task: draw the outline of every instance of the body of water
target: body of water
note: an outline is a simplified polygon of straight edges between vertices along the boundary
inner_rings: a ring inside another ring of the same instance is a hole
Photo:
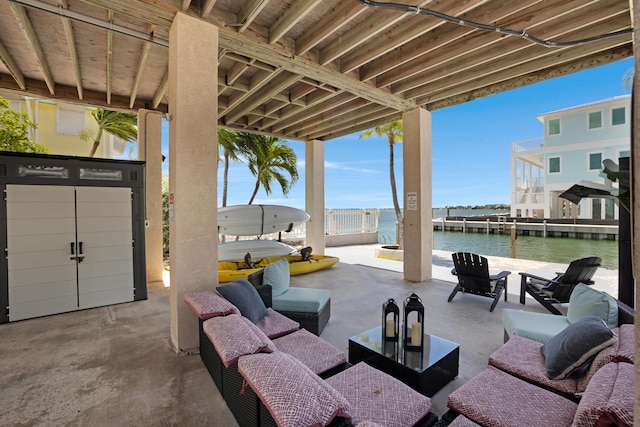
[[[599,256],[603,261],[602,268],[618,269],[618,242],[605,240],[588,240],[563,238],[524,236],[518,236],[516,243],[516,258],[559,263],[569,263],[576,259],[591,256]],[[510,258],[511,250],[510,234],[465,233],[448,231],[435,231],[434,236],[434,249],[455,252],[461,251],[478,253],[484,255]],[[396,217],[393,209],[381,209],[378,233],[380,243],[389,243],[394,244],[396,240]],[[508,214],[508,211],[476,210],[452,210],[449,215],[456,216],[469,216],[502,213]],[[440,218],[446,216],[446,210],[437,208],[434,213],[434,218]]]

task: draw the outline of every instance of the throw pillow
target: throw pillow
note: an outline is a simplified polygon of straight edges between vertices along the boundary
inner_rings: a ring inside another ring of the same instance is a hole
[[[609,328],[614,328],[618,326],[618,306],[616,300],[605,292],[599,291],[590,286],[580,283],[574,289],[570,297],[567,315],[567,320],[572,323],[588,316],[597,316],[604,320]]]
[[[192,309],[200,319],[205,320],[213,317],[222,316],[235,313],[239,313],[239,310],[228,301],[223,298],[212,291],[200,291],[198,292],[192,292],[185,295],[184,300]]]
[[[281,295],[288,290],[290,282],[290,271],[287,259],[282,259],[278,261],[267,265],[264,269],[263,284],[270,285],[272,288],[272,296],[276,297]]]
[[[545,359],[545,366],[549,379],[558,380],[565,378],[589,364],[593,358],[603,349],[617,342],[618,338],[602,319],[596,316],[589,316],[573,323],[545,343],[540,349]]]
[[[246,279],[241,278],[216,288],[219,293],[236,307],[237,307],[241,314],[249,319],[255,324],[259,322],[266,314],[266,307],[260,296],[254,286],[249,283]]]

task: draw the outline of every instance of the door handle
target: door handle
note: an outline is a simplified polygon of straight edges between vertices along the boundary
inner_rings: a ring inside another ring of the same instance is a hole
[[[78,254],[82,255],[83,253],[83,243],[81,240],[78,244]]]
[[[70,260],[75,260],[79,263],[83,262],[84,258],[85,258],[83,254],[83,242],[78,242],[78,255],[75,254],[75,242],[70,242],[71,255],[76,255],[70,257]]]
[[[72,255],[76,254],[74,252],[74,248],[75,242],[70,242],[70,246],[71,254]]]

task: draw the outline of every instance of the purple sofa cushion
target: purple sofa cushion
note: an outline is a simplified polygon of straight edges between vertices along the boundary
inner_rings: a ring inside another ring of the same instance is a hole
[[[515,335],[509,339],[509,341],[495,351],[489,358],[489,365],[493,366],[503,371],[532,383],[556,392],[562,394],[573,397],[577,392],[577,383],[576,379],[572,377],[560,380],[552,380],[548,378],[545,366],[545,359],[540,350],[543,344],[539,342]]]
[[[480,426],[480,425],[470,420],[464,416],[463,415],[459,415],[447,426],[452,427],[475,427]]]
[[[448,396],[447,406],[479,424],[491,426],[571,426],[577,408],[577,404],[566,398],[503,372],[489,365],[485,370],[478,374]]]
[[[240,356],[262,352],[270,352],[275,351],[275,347],[270,339],[256,326],[248,319],[238,314],[231,314],[231,315],[220,317],[216,317],[206,320],[203,324],[203,328],[205,333],[214,346],[225,367],[230,367],[237,361]]]
[[[329,424],[336,416],[351,419],[352,407],[345,397],[294,358],[284,353],[277,351],[271,354],[256,354],[241,357],[238,362],[238,370],[269,411],[273,418],[280,427],[290,427],[324,425]]]
[[[598,370],[594,375],[586,389],[580,402],[575,417],[574,426],[578,427],[597,426],[633,426],[634,369],[634,364],[623,363],[610,363]]]
[[[266,316],[255,325],[265,333],[268,337],[272,339],[291,333],[300,329],[300,324],[297,322],[285,316],[269,307],[266,310]]]
[[[345,353],[334,346],[315,335],[304,329],[301,329],[295,332],[276,339],[273,342],[277,349],[289,355],[294,357],[318,375],[347,362]]]
[[[231,314],[240,314],[239,310],[231,303],[213,291],[200,291],[196,292],[190,292],[184,296],[184,300],[200,319],[205,320],[213,317]]]
[[[354,366],[343,371],[325,380],[346,398],[354,406],[353,424],[368,420],[390,427],[414,425],[431,411],[431,400],[394,378],[364,363],[360,362]]]

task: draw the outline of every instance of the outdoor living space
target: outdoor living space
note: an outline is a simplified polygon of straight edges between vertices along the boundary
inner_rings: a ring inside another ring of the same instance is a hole
[[[3,379],[0,425],[197,425],[220,426],[237,425],[234,419],[198,355],[177,354],[170,346],[169,288],[159,282],[149,284],[149,300],[111,306],[5,324],[0,327],[0,339],[2,343],[0,375]],[[459,376],[432,397],[433,412],[440,417],[446,410],[447,395],[486,368],[488,356],[503,343],[502,309],[511,308],[547,312],[532,300],[523,306],[518,303],[519,286],[517,270],[511,266],[508,301],[501,300],[492,314],[487,299],[469,295],[460,296],[448,304],[447,298],[454,284],[453,277],[447,281],[452,263],[449,252],[434,251],[433,260],[434,280],[423,283],[412,283],[402,279],[402,262],[377,259],[372,252],[375,245],[327,248],[327,253],[341,257],[342,261],[333,268],[291,278],[292,286],[327,289],[331,291],[332,307],[331,317],[321,337],[347,353],[349,337],[380,324],[382,303],[391,297],[400,302],[413,292],[420,296],[425,307],[425,332],[460,344]],[[538,271],[547,265],[531,261],[502,259],[503,265],[520,265],[521,271]],[[596,276],[596,283],[601,286],[615,272],[601,271],[604,276]],[[492,258],[491,271],[502,267]]]

